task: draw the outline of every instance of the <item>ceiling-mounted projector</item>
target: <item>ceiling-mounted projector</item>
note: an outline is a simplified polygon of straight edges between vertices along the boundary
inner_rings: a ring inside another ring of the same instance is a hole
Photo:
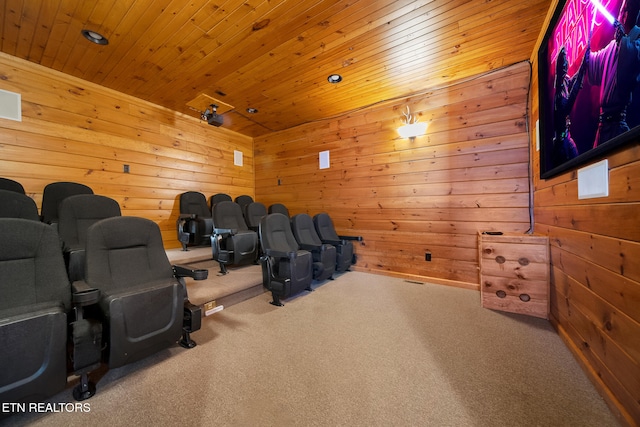
[[[217,114],[217,110],[218,106],[212,103],[208,109],[202,114],[201,119],[207,121],[209,125],[212,125],[218,127],[223,124],[223,120],[222,116]]]

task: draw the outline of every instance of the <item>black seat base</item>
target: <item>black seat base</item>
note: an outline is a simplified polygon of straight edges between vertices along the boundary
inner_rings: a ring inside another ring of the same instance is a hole
[[[193,348],[197,346],[197,343],[193,340],[191,339],[189,331],[183,329],[183,332],[181,340],[179,342],[180,346],[184,348],[189,349]]]
[[[273,300],[269,303],[275,306],[280,307],[284,306],[284,303],[281,302],[279,293],[273,292],[272,291],[272,296]]]
[[[89,380],[87,372],[81,375],[80,383],[74,387],[72,392],[73,396],[76,401],[82,401],[91,398],[96,392],[96,384]]]
[[[219,275],[227,275],[228,273],[227,266],[226,268],[226,263],[220,262],[219,263],[220,268]]]

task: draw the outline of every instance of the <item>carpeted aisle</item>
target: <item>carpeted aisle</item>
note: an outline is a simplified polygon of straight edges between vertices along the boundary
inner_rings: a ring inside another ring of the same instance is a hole
[[[481,309],[479,292],[431,284],[421,284],[360,272],[350,272],[287,301],[281,309],[268,304],[268,292],[237,304],[203,320],[203,329],[192,335],[199,345],[191,351],[176,347],[130,366],[108,372],[98,383],[98,393],[89,401],[90,412],[17,415],[5,421],[11,425],[76,426],[97,425],[121,426],[182,425],[273,426],[616,426],[616,420],[546,320]],[[69,389],[49,402],[73,402]]]

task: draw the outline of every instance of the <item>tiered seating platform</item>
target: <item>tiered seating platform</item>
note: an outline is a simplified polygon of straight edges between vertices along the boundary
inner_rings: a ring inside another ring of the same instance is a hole
[[[213,260],[211,247],[191,247],[187,252],[179,248],[166,250],[167,255],[171,264],[187,265],[193,268],[203,268],[209,270],[208,280],[196,281],[186,278],[188,296],[191,303],[203,307],[203,314],[220,305],[227,307],[262,294],[266,291],[262,283],[262,273],[260,265],[252,265],[236,267],[232,266],[228,267],[228,275],[219,275],[219,264]]]

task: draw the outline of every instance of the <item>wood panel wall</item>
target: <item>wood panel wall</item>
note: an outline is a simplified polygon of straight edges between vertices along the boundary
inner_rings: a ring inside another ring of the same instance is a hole
[[[530,67],[526,62],[514,66],[412,97],[385,102],[330,120],[317,122],[256,138],[254,142],[256,165],[256,198],[267,205],[278,202],[287,205],[291,214],[329,212],[339,233],[363,236],[364,242],[356,248],[359,259],[356,269],[411,278],[423,279],[478,289],[477,231],[482,230],[525,232],[530,228],[528,163],[529,158],[526,110]],[[407,106],[418,119],[429,123],[427,134],[413,140],[399,138],[397,128],[402,125],[403,112]],[[319,152],[329,150],[330,169],[319,169]],[[425,252],[432,253],[432,262],[425,261]]]
[[[640,210],[640,141],[608,155],[610,171],[610,197],[579,202],[575,170],[544,181],[539,178],[539,156],[530,143],[528,130],[537,120],[537,70],[534,51],[531,92],[529,65],[524,63],[420,95],[382,103],[345,116],[308,124],[255,139],[203,124],[198,120],[0,53],[0,88],[22,94],[23,122],[0,119],[0,176],[18,180],[40,207],[43,187],[50,182],[65,180],[81,182],[119,202],[125,215],[144,216],[160,224],[166,248],[178,247],[175,230],[178,194],[192,189],[210,195],[218,192],[253,195],[266,204],[284,202],[293,213],[328,211],[340,233],[362,235],[357,269],[409,278],[478,288],[477,230],[527,231],[529,227],[529,156],[532,160],[535,232],[551,237],[551,320],[599,389],[629,426],[640,423],[640,231],[637,215]],[[420,120],[429,122],[428,134],[411,141],[396,136],[406,105]],[[331,168],[318,169],[318,152],[330,151]],[[233,166],[233,150],[244,152],[244,167]],[[526,118],[528,97],[532,106],[530,118]],[[432,252],[432,262],[423,259],[426,251]],[[130,165],[130,174],[122,173],[124,164]]]
[[[180,247],[176,233],[176,222],[179,211],[178,195],[186,191],[201,191],[208,197],[218,192],[228,193],[234,197],[241,194],[254,195],[253,142],[251,138],[220,128],[216,128],[198,120],[94,84],[0,53],[0,89],[21,93],[23,122],[0,119],[0,176],[13,179],[22,183],[27,193],[41,206],[42,192],[46,184],[57,181],[74,181],[89,185],[95,193],[113,198],[119,202],[123,215],[140,216],[158,222],[166,248]],[[234,166],[234,150],[243,151],[243,167]],[[131,168],[129,173],[123,173],[125,163]]]
[[[536,233],[547,234],[550,239],[551,269],[551,321],[597,387],[624,424],[635,426],[640,425],[640,220],[640,141],[636,141],[621,149],[592,161],[597,162],[607,157],[609,165],[609,197],[581,200],[577,196],[577,169],[546,180],[541,180],[539,171],[540,157],[532,144],[532,169],[534,173],[534,221]],[[537,46],[532,55],[533,66],[531,96],[531,126],[538,118]],[[558,2],[553,1],[549,13],[551,14]]]

